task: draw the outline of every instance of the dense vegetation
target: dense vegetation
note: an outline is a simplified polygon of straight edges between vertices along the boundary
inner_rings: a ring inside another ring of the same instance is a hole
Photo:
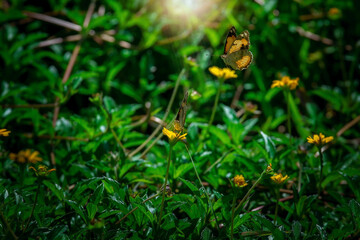
[[[360,161],[360,114],[359,72],[360,1],[339,1],[302,0],[292,1],[265,0],[191,1],[186,0],[86,1],[74,0],[46,1],[2,0],[0,6],[0,239],[317,239],[358,239],[360,235],[360,190],[358,186]],[[226,68],[222,58],[226,37],[231,26],[235,26],[243,45],[236,55],[226,54],[232,64],[251,51],[253,58],[249,67],[241,71]],[[247,41],[245,29],[249,32],[250,48]]]

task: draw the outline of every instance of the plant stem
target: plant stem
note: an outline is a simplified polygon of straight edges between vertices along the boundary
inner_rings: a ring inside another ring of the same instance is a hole
[[[262,178],[266,171],[265,169],[261,174],[260,176],[250,189],[248,191],[241,201],[235,209],[235,213],[236,212],[248,197],[253,189],[256,187]]]
[[[215,214],[212,203],[211,204],[210,198],[204,186],[196,169],[196,167],[193,160],[188,148],[186,144],[185,146],[192,162],[196,176],[197,176],[197,178],[205,192],[206,195],[211,208],[212,213],[214,216],[216,224],[217,229],[220,230],[216,215]]]
[[[262,178],[263,176],[266,172],[266,170],[264,170],[261,174],[259,178],[257,180],[248,191],[244,197],[242,199],[238,205],[235,209],[234,213],[234,215],[237,211],[249,196],[251,192],[258,184]],[[233,228],[233,224],[234,224],[232,220],[231,224],[231,228]],[[233,237],[234,236],[231,236],[231,240]]]
[[[215,100],[214,105],[212,111],[211,117],[208,124],[208,127],[211,126],[215,116],[216,110],[218,105],[219,99],[220,94],[223,83],[223,80],[220,80],[219,86],[218,89]]]
[[[302,167],[301,158],[299,161],[299,170],[298,185],[298,192],[300,192],[301,188],[302,173],[302,169],[303,165]]]
[[[32,208],[30,216],[26,225],[24,229],[23,228],[23,233],[24,233],[29,225],[30,222],[33,215],[34,210],[36,205],[39,192],[41,184],[40,183],[38,179],[38,186],[37,191],[35,197],[34,203]]]
[[[276,189],[276,206],[275,211],[274,224],[276,225],[278,213],[279,200],[279,196],[280,190],[278,186]]]
[[[163,193],[162,195],[162,199],[160,213],[158,221],[158,225],[160,229],[162,215],[163,213],[164,204],[166,188],[168,179],[170,165],[172,152],[173,145],[171,144],[170,143],[170,148],[168,158],[167,165],[167,169],[165,178],[165,182],[162,188]]]
[[[232,223],[231,226],[231,240],[233,239],[233,224],[235,213],[235,205],[237,197],[237,193],[235,188],[234,198],[233,196],[232,210],[231,223]]]
[[[220,97],[221,90],[224,80],[220,79],[219,80],[219,84],[218,89],[215,100],[212,111],[210,119],[208,123],[208,125],[204,132],[205,133],[201,136],[204,138],[205,138],[211,125],[212,125],[215,115],[219,100],[219,95]]]
[[[287,126],[289,134],[289,142],[291,146],[292,143],[292,136],[291,125],[291,121],[290,104],[290,91],[288,88],[285,92],[286,101],[287,105]]]
[[[165,122],[167,118],[174,101],[180,82],[180,81],[184,75],[185,75],[186,71],[185,69],[182,69],[175,83],[175,87],[174,88],[168,105],[164,115],[162,119],[163,122]],[[130,159],[131,158],[144,148],[151,140],[159,132],[163,126],[160,123],[158,126],[150,136],[138,147],[132,152],[127,155]],[[154,143],[155,144],[157,140],[161,138],[160,136]],[[162,136],[162,132],[160,135]],[[147,151],[149,150],[148,148]]]
[[[137,207],[134,208],[119,220],[115,223],[115,225],[118,224],[125,219],[132,213],[139,208]],[[155,195],[148,198],[141,203],[143,204],[148,201],[160,195],[162,193],[160,192]]]
[[[9,231],[12,237],[16,240],[18,239],[18,238],[15,234],[11,228],[10,224],[8,222],[3,214],[2,210],[1,212],[2,205],[0,208],[0,215],[2,219]]]
[[[321,146],[318,147],[319,152],[320,162],[320,176],[318,190],[318,194],[320,197],[321,189],[321,184],[323,176],[323,155],[321,150]]]

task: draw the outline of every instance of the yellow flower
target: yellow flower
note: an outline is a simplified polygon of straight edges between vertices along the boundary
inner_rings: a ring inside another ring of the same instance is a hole
[[[271,178],[271,180],[278,184],[281,184],[290,177],[286,176],[288,175],[283,176],[280,172],[279,174],[275,173]]]
[[[289,76],[285,76],[280,80],[274,80],[272,83],[271,88],[279,87],[283,88],[287,88],[291,90],[294,90],[298,85],[299,78],[294,79],[290,79],[290,77]]]
[[[307,137],[307,139],[308,143],[318,145],[316,146],[321,146],[332,141],[334,138],[332,136],[326,137],[321,133],[320,132],[318,136],[318,134],[314,134],[312,138],[311,136]]]
[[[236,78],[238,77],[236,73],[235,75],[235,71],[228,68],[224,68],[222,69],[216,66],[213,66],[209,68],[210,73],[217,77],[217,78],[227,80],[225,79]]]
[[[267,173],[269,173],[273,171],[271,162],[267,167],[266,170]]]
[[[243,176],[244,175],[236,175],[233,180],[235,185],[235,186],[240,187],[244,187],[248,185],[248,182],[247,184]]]
[[[33,151],[29,149],[25,149],[27,150],[22,150],[17,153],[10,153],[9,156],[10,159],[19,163],[32,163],[34,164],[40,161],[42,161],[42,158],[38,157],[39,153],[38,151],[31,152]]]
[[[43,177],[44,176],[48,176],[52,171],[56,171],[56,169],[52,169],[48,170],[48,168],[46,166],[42,165],[38,166],[38,169],[35,169],[35,168],[31,166],[28,168],[34,170],[36,175],[39,176]]]
[[[183,134],[180,133],[182,132],[176,133],[164,127],[162,131],[164,135],[166,135],[169,139],[169,141],[171,145],[175,145],[178,141],[182,141],[186,140],[186,137],[187,133]]]
[[[11,133],[11,131],[7,131],[7,129],[0,129],[0,137],[1,135],[4,136],[9,136],[9,133]]]

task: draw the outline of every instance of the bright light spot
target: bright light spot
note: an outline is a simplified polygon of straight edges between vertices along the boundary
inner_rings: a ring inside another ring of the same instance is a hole
[[[199,18],[205,13],[206,13],[211,3],[211,0],[165,0],[164,2],[166,5],[167,10],[172,16],[184,18],[195,17]]]

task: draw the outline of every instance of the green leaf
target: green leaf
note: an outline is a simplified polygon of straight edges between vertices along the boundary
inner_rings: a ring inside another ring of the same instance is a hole
[[[97,205],[96,205],[92,203],[88,203],[86,207],[87,208],[88,218],[89,219],[91,220],[94,219],[95,216],[97,211]]]
[[[352,178],[348,176],[344,173],[343,172],[339,172],[347,182],[349,185],[349,186],[355,195],[357,200],[360,201],[360,191],[357,184],[357,181],[352,180],[357,178]]]
[[[264,217],[260,215],[254,215],[256,218],[260,223],[263,227],[265,227],[270,230],[274,237],[274,239],[278,239],[280,240],[285,239],[285,235],[277,228],[276,227],[273,223]]]
[[[185,163],[187,164],[182,164],[176,168],[176,169],[174,177],[175,179],[183,175],[193,168],[193,167],[192,163]]]
[[[318,88],[320,89],[318,89],[311,91],[310,90],[310,94],[313,94],[318,96],[324,99],[329,102],[334,109],[338,111],[342,109],[341,108],[343,100],[343,96],[330,89]]]
[[[356,224],[355,223],[356,229],[359,229],[360,223],[360,205],[356,200],[352,199],[351,199],[349,203],[349,206],[351,210],[351,214]]]
[[[231,141],[227,133],[221,129],[214,126],[210,126],[210,133],[214,135],[216,137],[222,142],[226,145],[231,145]]]
[[[95,190],[91,198],[92,202],[96,205],[103,199],[104,190],[105,188],[103,183],[101,183]]]
[[[64,235],[63,234],[67,231],[69,231],[68,225],[59,225],[55,226],[55,227],[51,229],[50,233],[47,235],[48,239],[52,239],[56,240],[60,239],[64,239]],[[65,237],[65,239],[69,239],[67,238]]]
[[[60,186],[56,184],[55,186],[52,182],[47,181],[49,180],[44,180],[43,183],[54,193],[57,198],[61,201],[65,199],[64,193]]]
[[[270,137],[261,131],[260,133],[263,138],[265,144],[265,148],[267,152],[270,159],[273,159],[276,153],[276,148],[274,143]]]
[[[112,98],[108,96],[104,96],[103,100],[105,108],[111,113],[114,111],[112,110],[116,108],[116,103],[113,98]]]
[[[111,211],[107,211],[103,213],[98,216],[100,218],[107,218],[107,217],[123,212],[120,210],[109,210]]]
[[[295,240],[299,239],[301,235],[301,223],[297,221],[293,222],[292,226],[292,230],[295,238]]]
[[[88,224],[88,220],[85,216],[83,207],[81,205],[74,201],[70,200],[65,200],[65,202],[73,208],[77,214],[79,214],[82,219],[83,219],[86,224]]]
[[[179,177],[180,180],[193,192],[198,194],[199,193],[199,189],[193,184],[189,181],[181,178]]]
[[[148,218],[150,222],[154,222],[155,220],[155,218],[154,213],[151,212],[146,209],[143,204],[136,203],[132,203],[134,204],[134,206],[138,207],[139,212],[141,212]],[[140,220],[143,221],[143,219]]]
[[[326,240],[327,238],[326,230],[322,227],[320,225],[316,224],[316,227],[320,234],[321,238],[321,239]]]
[[[304,127],[304,121],[296,104],[291,94],[289,94],[289,100],[288,104],[290,105],[291,117],[292,121],[293,120],[295,127],[297,130],[302,139],[306,139],[310,134],[309,130]]]
[[[103,180],[102,181],[106,190],[109,194],[113,194],[114,193],[114,189],[112,185],[111,187],[111,183],[110,185],[107,181]]]
[[[211,236],[212,231],[208,228],[206,227],[201,233],[201,240],[210,240],[212,235]]]
[[[222,109],[224,114],[223,119],[225,123],[226,121],[226,124],[230,123],[234,123],[235,124],[239,123],[239,120],[237,116],[236,117],[236,112],[231,108],[223,104],[220,105]]]
[[[93,136],[94,132],[94,130],[90,127],[88,122],[79,116],[72,115],[71,117],[70,115],[70,119],[75,122],[80,126],[91,136]]]

